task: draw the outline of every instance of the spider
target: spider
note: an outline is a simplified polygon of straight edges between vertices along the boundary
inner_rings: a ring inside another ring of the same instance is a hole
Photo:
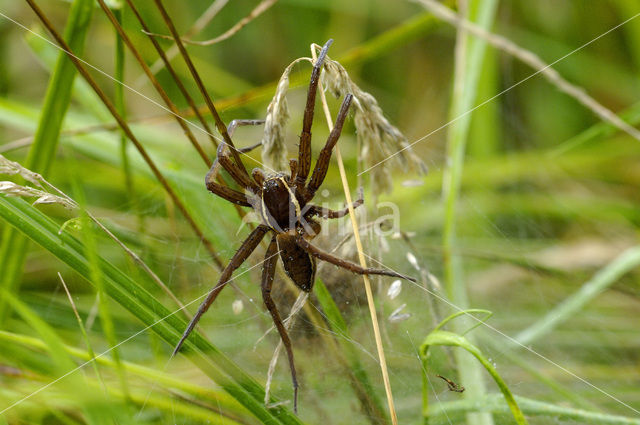
[[[307,180],[311,167],[311,132],[317,87],[324,60],[333,40],[329,40],[323,47],[313,68],[309,85],[297,160],[290,159],[290,173],[281,172],[269,173],[257,168],[249,175],[238,154],[250,151],[260,144],[239,150],[222,142],[217,149],[217,157],[205,179],[207,190],[234,204],[253,208],[259,217],[261,222],[244,241],[222,272],[218,282],[198,308],[197,312],[185,330],[173,353],[177,353],[202,316],[208,309],[231,278],[232,274],[253,252],[267,234],[271,234],[263,265],[261,286],[264,303],[272,318],[287,352],[294,392],[294,411],[297,411],[297,399],[298,385],[291,342],[271,295],[271,291],[278,255],[283,263],[285,272],[298,288],[306,292],[312,291],[316,270],[316,259],[325,261],[359,274],[394,276],[415,281],[411,278],[389,270],[366,268],[328,253],[309,243],[320,230],[321,226],[313,217],[329,219],[344,217],[348,212],[348,207],[337,211],[314,205],[310,203],[326,176],[332,151],[338,140],[352,100],[352,94],[345,96],[334,126],[321,152],[309,181]],[[215,179],[222,166],[238,185],[244,189],[244,193],[218,183]],[[262,121],[241,120],[232,122],[227,131],[230,135],[237,125],[262,123]],[[363,204],[363,199],[361,194],[353,204],[354,209]]]
[[[462,386],[457,384],[453,381],[443,376],[438,374],[437,377],[440,378],[446,382],[448,387],[449,391],[461,393],[465,391],[465,387]]]

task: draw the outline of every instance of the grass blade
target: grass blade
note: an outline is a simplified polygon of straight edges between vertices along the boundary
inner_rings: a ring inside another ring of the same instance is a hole
[[[513,397],[523,412],[528,416],[550,417],[556,424],[565,421],[572,423],[603,425],[640,425],[640,419],[578,409],[555,405],[518,396]],[[465,413],[476,410],[480,406],[494,414],[509,414],[510,410],[503,395],[497,394],[491,394],[479,400],[467,400],[442,403],[432,409],[430,416],[434,423],[450,424],[452,420],[462,419]]]
[[[195,332],[184,345],[184,352],[189,354],[189,359],[226,391],[260,420],[270,423],[299,424],[299,419],[282,405],[269,409],[263,405],[264,389],[240,368],[210,343]],[[92,266],[84,254],[85,249],[79,241],[65,232],[58,234],[59,226],[31,205],[21,199],[0,196],[0,216],[5,220],[72,268],[87,280],[90,275]],[[126,341],[149,329],[155,332],[171,346],[176,345],[186,324],[175,312],[170,312],[149,293],[134,282],[131,278],[101,257],[98,261],[104,278],[104,286],[107,294],[141,321],[146,327]]]
[[[469,342],[466,338],[451,332],[437,330],[430,333],[426,338],[420,348],[420,354],[423,364],[425,376],[428,372],[428,351],[431,346],[454,346],[462,348],[475,357],[491,376],[498,386],[503,395],[505,400],[508,405],[515,420],[518,425],[525,425],[528,423],[508,387],[489,360],[485,357],[479,349]],[[426,422],[430,415],[428,404],[428,387],[423,390],[423,411]]]
[[[447,161],[449,165],[445,170],[443,181],[443,190],[445,209],[443,236],[443,253],[445,288],[451,302],[459,308],[464,309],[469,307],[468,295],[463,277],[461,257],[454,255],[457,245],[456,225],[458,217],[458,204],[464,165],[465,153],[471,119],[471,114],[466,113],[475,105],[478,82],[486,48],[486,42],[480,39],[475,39],[459,29],[457,37],[453,92],[448,120],[453,121],[447,133]],[[455,351],[460,378],[468,388],[465,397],[474,398],[485,392],[480,367],[462,351]],[[469,1],[469,19],[488,29],[492,25],[497,7],[497,0]],[[493,424],[490,414],[477,414],[469,417],[469,424]],[[468,324],[461,321],[456,323],[454,328],[460,335]]]
[[[54,71],[50,79],[40,116],[39,124],[25,164],[27,168],[44,175],[48,172],[57,148],[60,133],[65,115],[70,103],[73,84],[76,74],[74,65],[64,52],[60,52]],[[15,291],[21,279],[27,248],[27,240],[19,233],[12,229],[5,229],[0,247],[0,258],[4,265],[4,271],[0,279],[0,287],[5,288],[10,291]],[[67,24],[64,34],[64,38],[75,51],[82,52],[84,45],[93,10],[93,0],[77,0],[72,3]],[[0,323],[5,319],[5,302],[0,298]]]
[[[526,329],[520,332],[514,339],[523,346],[528,345],[554,329],[560,323],[571,318],[584,307],[584,305],[591,301],[615,282],[623,275],[632,270],[640,266],[640,246],[636,246],[626,250],[610,263],[602,269],[587,282],[574,294],[566,299],[560,304],[548,312],[546,315]]]

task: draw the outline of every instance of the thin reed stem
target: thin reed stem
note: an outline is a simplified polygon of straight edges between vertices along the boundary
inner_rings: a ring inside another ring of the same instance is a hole
[[[398,420],[393,398],[382,340],[370,280],[368,275],[362,274],[368,305],[372,323],[378,356],[386,394],[391,421],[393,425],[398,425]],[[359,231],[359,227],[353,206],[353,202],[339,146],[337,144],[334,149],[342,183],[350,218],[352,224],[360,265],[364,268],[368,267],[366,261]],[[319,86],[319,92],[327,124],[330,132],[333,127],[331,115],[327,102],[324,90],[320,81]],[[316,49],[312,46],[311,50],[314,61],[317,60]]]
[[[89,84],[119,124],[123,131],[132,142],[152,171],[154,175],[174,202],[196,234],[205,246],[207,250],[219,269],[222,269],[223,265],[218,256],[212,244],[205,236],[184,205],[144,148],[133,133],[128,124],[118,112],[116,108],[100,87],[99,87],[82,62],[74,53],[69,46],[60,35],[42,11],[33,0],[27,0],[29,5],[43,24],[52,35],[62,50],[66,52],[75,65],[77,70]]]

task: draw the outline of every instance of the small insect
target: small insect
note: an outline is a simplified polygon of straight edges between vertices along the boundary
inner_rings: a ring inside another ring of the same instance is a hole
[[[441,375],[435,375],[438,377],[444,380],[447,384],[449,391],[461,393],[465,391],[465,387],[461,386],[457,384],[451,380]]]
[[[324,60],[333,40],[329,40],[323,47],[313,68],[309,85],[299,145],[298,158],[290,160],[290,173],[280,172],[268,173],[258,168],[253,169],[250,176],[240,158],[240,154],[251,150],[260,144],[239,150],[234,147],[229,135],[239,125],[256,123],[249,121],[233,121],[224,135],[226,143],[220,143],[217,152],[217,157],[205,179],[206,186],[208,190],[228,201],[241,206],[253,208],[261,222],[244,241],[222,273],[217,284],[210,292],[187,327],[174,351],[175,356],[202,316],[208,309],[228,282],[234,272],[253,252],[267,234],[271,234],[271,240],[267,248],[263,264],[261,286],[264,303],[271,316],[286,349],[294,390],[294,411],[297,411],[297,397],[298,385],[291,342],[271,295],[271,291],[277,259],[281,259],[286,273],[301,290],[308,292],[312,291],[316,270],[316,258],[359,274],[392,276],[415,281],[414,279],[389,270],[366,268],[335,256],[311,244],[311,240],[319,233],[321,226],[316,217],[330,219],[344,217],[348,212],[348,208],[336,211],[310,203],[323,182],[328,171],[332,152],[340,136],[353,97],[350,93],[344,98],[333,129],[320,153],[310,178],[311,164],[311,133],[317,88]],[[242,192],[215,182],[221,166],[244,191]],[[353,204],[354,209],[364,203],[361,196]]]

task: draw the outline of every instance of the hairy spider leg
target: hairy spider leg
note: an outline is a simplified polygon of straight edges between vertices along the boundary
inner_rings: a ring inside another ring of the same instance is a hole
[[[274,278],[275,267],[277,260],[278,247],[275,234],[266,252],[263,267],[261,287],[264,304],[271,315],[274,323],[279,333],[287,353],[291,374],[294,391],[294,412],[297,412],[298,384],[291,341],[283,324],[278,310],[271,296],[271,291]]]
[[[195,327],[202,316],[208,309],[228,282],[231,277],[233,272],[244,262],[260,243],[265,235],[271,229],[267,226],[259,225],[250,234],[244,241],[231,260],[222,272],[218,282],[214,288],[209,293],[199,307],[197,312],[188,325],[180,340],[173,351],[172,356],[178,353],[183,344]]]
[[[244,194],[226,186],[220,184],[215,181],[217,175],[221,164],[216,159],[205,177],[205,183],[208,190],[226,200],[239,205],[247,207],[251,207],[251,205]]]
[[[246,182],[242,172],[229,159],[229,149],[224,141],[218,147],[217,156],[205,178],[205,181],[207,189],[226,200],[244,206],[251,206],[244,194],[233,189],[216,182],[217,177],[221,166],[228,172],[241,187],[247,188]],[[238,126],[249,125],[259,125],[264,123],[264,120],[233,120],[229,125],[227,131],[230,137],[232,136]],[[260,146],[261,142],[244,148],[238,149],[239,153],[246,153]],[[251,187],[259,188],[251,181]]]
[[[229,137],[233,137],[235,130],[240,126],[261,125],[265,124],[265,120],[261,119],[233,119],[227,127],[227,132]],[[261,141],[255,145],[251,146],[252,147],[237,149],[241,153],[245,153],[253,149],[261,145]]]
[[[300,191],[303,192],[305,183],[311,167],[311,129],[313,121],[315,102],[320,73],[329,47],[334,40],[329,39],[323,47],[314,65],[309,85],[306,104],[304,112],[303,123],[303,128],[300,137],[298,157],[298,167],[295,179],[295,184]]]
[[[186,65],[190,72],[214,119],[217,128],[224,140],[231,148],[232,156],[240,172],[248,176],[248,172],[240,159],[239,153],[229,135],[227,129],[220,116],[209,94],[186,49],[170,16],[163,5],[161,0],[154,0],[154,2],[172,36],[176,46],[177,46]]]
[[[358,274],[373,275],[383,275],[402,278],[416,283],[416,279],[412,278],[390,270],[370,268],[365,268],[357,264],[333,255],[313,245],[301,236],[297,236],[296,241],[297,245],[313,256],[319,259],[330,263]]]
[[[353,94],[347,94],[343,101],[334,126],[328,137],[325,145],[319,155],[310,181],[305,190],[305,200],[311,200],[314,196],[316,192],[323,182],[326,176],[329,167],[331,155],[334,148],[340,137],[343,126],[350,106],[353,98]]]
[[[315,215],[327,219],[334,219],[343,217],[349,213],[349,207],[345,207],[344,209],[340,210],[332,210],[328,208],[323,207],[311,204],[307,204],[309,207],[309,215]],[[352,203],[352,207],[355,209],[362,205],[364,202],[364,200],[361,193],[359,197],[355,202]]]
[[[261,188],[245,173],[240,170],[233,161],[231,157],[231,153],[229,147],[225,142],[221,142],[218,146],[217,151],[217,160],[230,175],[236,183],[246,190],[250,190],[254,193],[259,193]]]
[[[224,141],[218,144],[216,161],[228,172],[236,183],[246,190],[251,189],[254,193],[258,193],[260,190],[259,186],[244,172],[236,165],[231,156],[231,152],[228,145]],[[243,120],[234,120],[227,126],[227,132],[230,138],[232,137],[237,127],[241,126],[256,125],[264,124],[265,120]],[[241,153],[246,153],[260,146],[261,142],[245,148],[239,149],[237,150]]]

